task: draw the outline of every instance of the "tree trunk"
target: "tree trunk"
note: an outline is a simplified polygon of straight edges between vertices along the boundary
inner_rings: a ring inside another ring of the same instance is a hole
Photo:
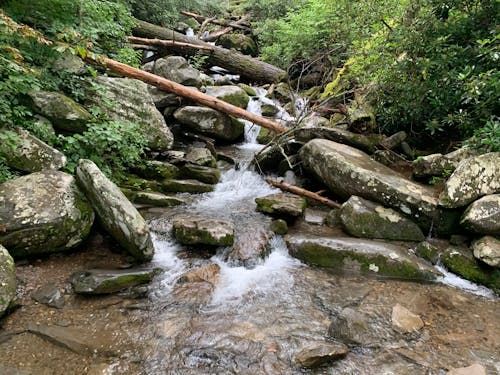
[[[294,194],[306,197],[315,200],[333,208],[340,208],[341,206],[340,204],[326,198],[318,194],[302,188],[289,184],[283,182],[275,181],[277,180],[266,179],[266,182],[275,187],[277,187],[283,190],[288,191]]]
[[[280,124],[260,116],[254,114],[235,106],[213,97],[205,94],[195,89],[187,87],[159,76],[152,74],[108,58],[94,59],[88,55],[85,60],[94,63],[101,64],[115,74],[140,80],[146,83],[157,87],[161,89],[192,100],[203,105],[236,117],[245,119],[270,130],[276,133],[286,132],[287,128]]]
[[[244,80],[251,82],[256,82],[273,83],[282,81],[286,76],[286,72],[272,65],[246,55],[244,55],[236,51],[214,46],[199,40],[156,25],[151,24],[143,21],[138,20],[133,32],[136,36],[174,41],[202,46],[212,46],[214,50],[203,54],[209,57],[207,60],[210,64],[222,67],[235,74],[239,74]],[[174,44],[171,49],[180,53],[185,53],[192,55],[199,53],[199,49],[176,46]]]

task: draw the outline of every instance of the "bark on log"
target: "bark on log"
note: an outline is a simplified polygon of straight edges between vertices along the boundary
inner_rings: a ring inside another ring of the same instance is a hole
[[[282,125],[270,120],[247,111],[194,89],[182,85],[164,78],[113,60],[108,58],[104,58],[95,59],[88,55],[85,60],[92,63],[101,64],[115,74],[140,80],[146,83],[157,87],[161,89],[192,100],[196,102],[238,118],[243,118],[277,133],[285,132],[288,129]]]
[[[213,51],[215,47],[210,45],[207,46],[203,45],[198,45],[187,43],[180,42],[173,40],[169,40],[151,39],[136,37],[129,37],[128,40],[133,43],[140,43],[143,45],[147,45],[154,46],[170,48],[168,47],[184,48],[182,47],[188,48],[192,48],[200,50]]]
[[[222,67],[235,74],[239,74],[244,80],[252,82],[258,82],[273,83],[282,81],[287,76],[285,71],[272,65],[233,50],[229,50],[218,46],[212,46],[215,49],[206,54],[208,63]],[[147,38],[175,41],[202,46],[211,46],[211,45],[202,41],[150,23],[138,20],[133,31],[136,36]],[[192,55],[199,53],[199,49],[184,47],[183,48],[173,45],[171,50]]]
[[[270,179],[266,179],[266,182],[273,186],[292,193],[298,195],[315,200],[333,208],[340,208],[341,206],[340,204],[321,196],[318,194],[302,188],[293,185],[278,181]]]
[[[206,22],[221,26],[230,26],[234,28],[236,28],[247,31],[251,29],[248,27],[241,24],[245,22],[248,20],[247,17],[243,17],[238,20],[239,21],[233,22],[226,22],[220,21],[214,18],[208,18],[204,16],[191,12],[185,11],[181,11],[180,13],[188,17],[189,17],[193,18],[199,22]]]

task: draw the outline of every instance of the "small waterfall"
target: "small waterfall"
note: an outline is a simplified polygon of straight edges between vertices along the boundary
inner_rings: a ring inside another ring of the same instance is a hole
[[[187,30],[186,28],[185,34],[186,36],[193,37],[195,36],[194,31],[192,28],[188,28]]]

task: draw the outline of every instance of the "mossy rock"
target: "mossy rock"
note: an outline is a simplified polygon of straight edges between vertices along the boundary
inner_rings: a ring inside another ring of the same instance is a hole
[[[138,174],[139,176],[147,179],[158,180],[162,180],[166,178],[175,178],[179,177],[179,168],[172,164],[165,162],[153,160],[148,160],[141,165],[134,168],[134,172]]]
[[[261,144],[267,144],[273,140],[275,133],[263,127],[262,126],[257,137],[257,142]]]
[[[183,244],[192,245],[231,246],[234,241],[234,229],[233,224],[227,221],[201,217],[185,217],[183,218],[177,218],[173,224],[173,232],[176,239]]]
[[[0,244],[0,319],[9,308],[16,295],[16,283],[15,266],[14,261],[8,251]]]
[[[275,116],[279,111],[279,110],[275,105],[269,104],[265,103],[267,104],[262,104],[261,108],[262,112],[262,116],[271,117]]]
[[[240,83],[236,85],[241,88],[246,92],[248,96],[254,97],[258,95],[257,94],[255,90],[250,86],[243,83]]]
[[[296,195],[285,193],[278,193],[254,199],[257,205],[256,210],[267,214],[276,215],[283,215],[286,217],[295,217],[302,216],[307,204],[305,199]]]
[[[257,45],[251,36],[239,33],[230,33],[222,35],[218,38],[217,43],[223,47],[229,49],[235,49],[240,52],[247,55],[254,56],[254,57],[258,55],[258,49]]]
[[[158,207],[170,207],[179,205],[186,204],[186,201],[178,197],[170,196],[157,192],[151,192],[135,191],[127,189],[121,189],[122,191],[127,197],[131,202],[138,204],[150,205]]]
[[[116,177],[118,184],[120,188],[124,188],[132,190],[151,191],[157,191],[161,190],[161,183],[157,181],[150,180],[142,178],[136,175],[132,174],[123,173]]]
[[[422,241],[417,245],[415,249],[415,253],[420,257],[432,263],[433,264],[437,264],[440,258],[442,251],[437,247],[426,241]]]
[[[279,219],[272,221],[270,225],[270,230],[275,233],[281,235],[286,235],[284,234],[288,233],[288,226],[286,221],[282,219]]]
[[[208,167],[192,164],[184,164],[180,169],[180,174],[181,178],[193,179],[209,184],[215,184],[219,182],[221,174],[219,170],[215,168]]]
[[[212,86],[206,87],[205,93],[216,98],[224,101],[231,104],[244,109],[247,107],[249,101],[249,97],[245,90],[238,86],[232,85],[225,85],[221,86]]]
[[[171,179],[169,180],[164,180],[162,183],[162,191],[168,192],[183,193],[203,193],[210,192],[214,190],[214,185],[208,184],[195,180],[175,180]]]

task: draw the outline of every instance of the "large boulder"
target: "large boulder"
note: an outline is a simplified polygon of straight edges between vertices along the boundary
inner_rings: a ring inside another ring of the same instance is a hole
[[[91,160],[81,159],[79,162],[76,173],[76,178],[93,206],[104,228],[114,237],[116,241],[138,260],[150,260],[154,254],[154,249],[149,229],[145,221],[136,209],[116,185],[107,178]]]
[[[189,65],[186,59],[180,56],[170,56],[156,60],[152,69],[153,73],[160,76],[185,86],[193,86],[200,87],[202,84],[201,75],[199,71]]]
[[[278,216],[282,215],[286,217],[298,217],[303,215],[306,207],[306,200],[299,196],[287,193],[276,193],[278,194],[273,194],[263,197],[255,198],[256,206],[256,210],[264,213]]]
[[[183,244],[192,245],[196,244],[216,246],[228,246],[233,244],[234,240],[234,228],[232,223],[224,220],[217,220],[209,218],[196,216],[186,216],[188,217],[177,218],[173,223],[173,232],[176,239]]]
[[[34,108],[37,112],[51,121],[54,126],[62,131],[73,133],[80,133],[87,130],[87,123],[92,119],[92,115],[72,99],[58,92],[38,91],[31,91],[29,94]]]
[[[12,146],[5,143],[0,144],[0,153],[4,158],[8,166],[26,172],[37,172],[46,169],[52,169],[56,170],[62,168],[66,165],[66,157],[61,152],[45,143],[34,136],[24,129],[18,128],[14,131],[4,129],[0,129],[0,136],[10,132],[14,136]]]
[[[175,119],[181,123],[186,125],[195,131],[196,131],[222,141],[235,141],[242,137],[244,133],[244,125],[241,121],[236,120],[225,114],[207,107],[191,106],[186,106],[177,110],[174,114]]]
[[[218,99],[222,100],[226,102],[244,109],[248,107],[249,97],[247,93],[241,88],[237,86],[233,85],[226,85],[224,86],[212,86],[206,87],[205,93]]]
[[[445,183],[445,187],[439,198],[439,203],[445,207],[452,208],[464,206],[482,196],[491,194],[500,193],[500,151],[493,153],[489,153],[463,160]]]
[[[439,153],[437,154],[433,154],[417,158],[412,164],[413,168],[413,173],[415,177],[420,178],[435,176],[449,175],[454,171],[462,160],[472,157],[477,155],[477,151],[469,148],[461,148],[450,153],[443,155]]]
[[[463,215],[460,223],[466,228],[477,233],[495,235],[500,235],[500,194],[491,194],[493,195],[488,195],[473,202],[467,209]]]
[[[0,317],[2,317],[14,299],[16,295],[16,283],[15,268],[14,261],[8,251],[0,244]]]
[[[348,146],[324,139],[315,139],[307,143],[301,150],[299,154],[306,168],[315,175],[334,192],[344,198],[355,195],[381,203],[385,206],[394,208],[412,217],[422,226],[427,227],[439,218],[438,201],[433,190],[425,186],[412,182],[385,166],[373,160],[363,152]]]
[[[340,217],[344,228],[349,234],[357,237],[409,241],[422,241],[425,237],[419,227],[413,222],[398,212],[394,210],[356,196],[352,196],[348,201],[344,203],[340,211]]]
[[[217,43],[223,47],[229,49],[234,49],[244,54],[254,56],[258,56],[258,49],[257,45],[251,36],[240,33],[231,33],[222,35],[218,38]]]
[[[10,254],[15,257],[20,257],[67,250],[72,248],[81,243],[87,236],[94,219],[94,212],[83,195],[78,189],[72,176],[59,171],[45,170],[11,180],[0,185],[0,222],[3,229],[0,233],[0,243],[9,249]]]
[[[162,114],[158,111],[148,90],[148,85],[138,80],[126,78],[118,78],[101,76],[96,78],[96,81],[102,89],[101,95],[112,101],[112,105],[102,105],[100,96],[97,96],[92,99],[92,103],[100,106],[108,117],[117,121],[126,121],[140,125],[142,130],[148,141],[148,146],[153,149],[162,150],[167,150],[171,148],[173,143],[173,136],[164,119]]]
[[[500,268],[500,240],[494,237],[490,236],[485,236],[475,241],[472,244],[473,253],[476,258],[482,261],[490,266]]]
[[[301,142],[307,142],[316,138],[321,138],[344,144],[372,153],[377,150],[377,140],[362,134],[355,133],[336,127],[314,126],[309,126],[306,125],[295,130],[294,133],[295,139]]]
[[[378,241],[358,239],[347,237],[341,237],[337,238],[294,235],[287,235],[286,240],[291,255],[308,264],[324,267],[337,271],[346,272],[358,272],[375,275],[395,277],[403,279],[420,280],[434,280],[439,274],[433,267],[409,252],[406,248],[399,246]]]

